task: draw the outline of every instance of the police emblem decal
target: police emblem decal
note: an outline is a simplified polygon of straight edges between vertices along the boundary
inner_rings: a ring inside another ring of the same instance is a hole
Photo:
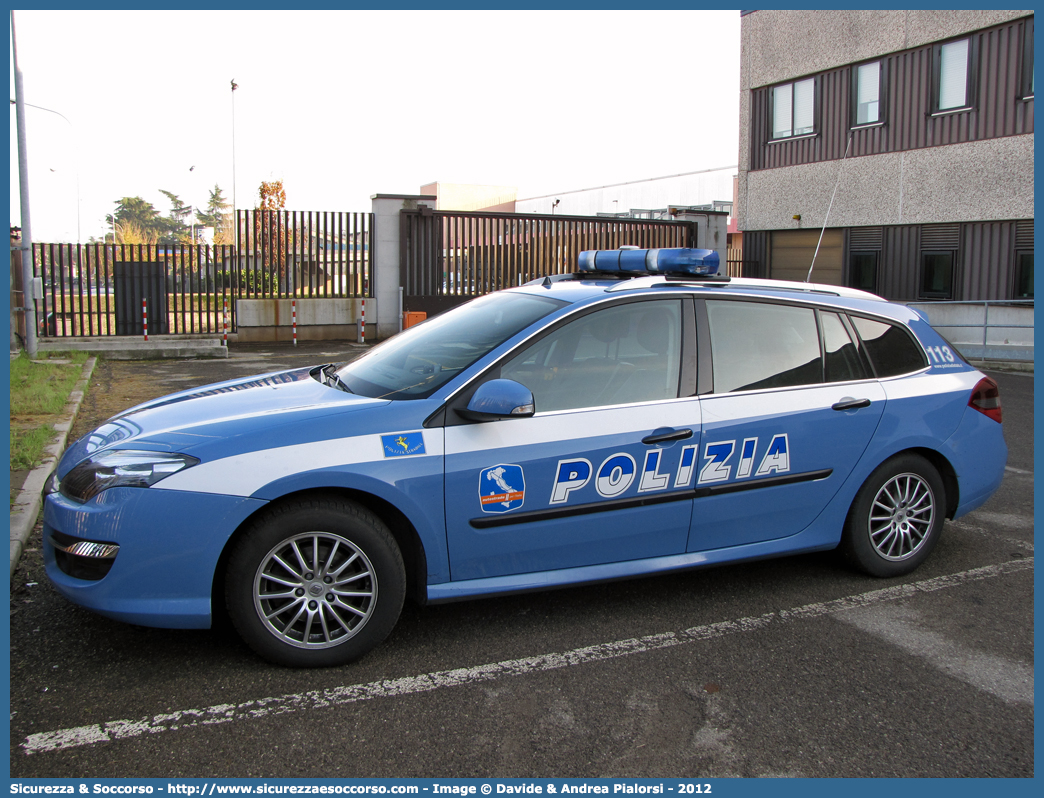
[[[501,464],[482,470],[479,475],[479,496],[482,511],[486,513],[505,513],[520,507],[524,504],[525,484],[522,466],[511,464]]]
[[[423,434],[419,432],[401,433],[381,436],[384,457],[398,457],[425,454],[425,448]]]

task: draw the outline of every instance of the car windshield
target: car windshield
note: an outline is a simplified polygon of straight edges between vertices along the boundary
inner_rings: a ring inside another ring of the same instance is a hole
[[[338,378],[354,393],[369,397],[408,400],[426,398],[451,379],[511,337],[566,303],[551,298],[515,293],[498,293],[484,296],[434,317],[395,336],[338,370]]]

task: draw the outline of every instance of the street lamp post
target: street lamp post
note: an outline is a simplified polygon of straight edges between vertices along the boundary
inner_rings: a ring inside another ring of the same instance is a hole
[[[14,69],[16,109],[17,144],[19,163],[19,178],[20,196],[23,296],[21,310],[24,314],[26,352],[31,359],[37,356],[37,338],[35,301],[33,297],[34,269],[30,214],[27,149],[25,126],[23,79],[18,58],[14,10],[10,13],[13,65]]]
[[[236,204],[236,174],[235,151],[236,147],[235,126],[235,92],[238,87],[234,79],[231,81],[232,103],[232,160],[233,182],[233,212],[235,212]]]
[[[74,157],[76,188],[77,237],[77,244],[81,244],[80,211],[80,181],[78,165],[78,155],[76,143],[76,134],[75,127],[71,121],[61,113],[54,110],[22,101],[22,105],[34,108],[52,113],[60,117],[69,125],[73,138],[73,153]],[[10,100],[12,105],[16,105],[16,100]]]

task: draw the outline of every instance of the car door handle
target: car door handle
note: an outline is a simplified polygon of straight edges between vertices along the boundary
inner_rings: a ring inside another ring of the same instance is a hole
[[[651,445],[663,442],[687,439],[691,437],[693,433],[691,429],[686,428],[682,429],[663,428],[655,431],[641,440],[643,444]]]
[[[832,405],[832,409],[838,411],[856,409],[871,406],[871,400],[867,398],[857,399],[846,397]]]

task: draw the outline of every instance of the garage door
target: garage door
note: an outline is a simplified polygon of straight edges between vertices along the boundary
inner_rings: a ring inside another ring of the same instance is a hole
[[[773,231],[771,239],[771,279],[805,281],[820,236],[821,230]],[[812,276],[813,282],[837,285],[842,285],[843,229],[827,229],[823,235]]]

